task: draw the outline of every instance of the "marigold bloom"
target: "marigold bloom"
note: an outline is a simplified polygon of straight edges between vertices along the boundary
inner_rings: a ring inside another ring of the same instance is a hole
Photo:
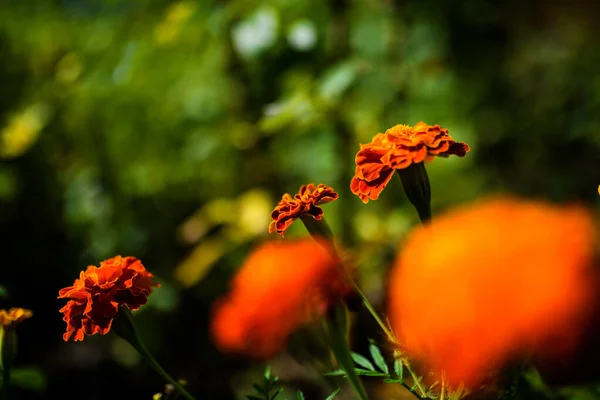
[[[30,318],[34,315],[31,310],[20,308],[12,308],[7,311],[3,309],[0,312],[0,325],[7,328],[14,327],[24,320]]]
[[[389,129],[384,133],[377,133],[369,144],[360,144],[360,149],[355,158],[356,166],[355,175],[351,182],[351,189],[365,204],[370,200],[376,200],[381,192],[389,182],[395,170],[403,169],[415,163],[432,161],[435,156],[447,157],[452,154],[463,158],[470,149],[465,142],[456,142],[448,134],[448,130],[437,125],[429,126],[422,121],[412,127],[405,125],[397,125]]]
[[[393,327],[409,354],[422,360],[435,371],[445,370],[455,383],[462,381],[473,386],[483,374],[498,367],[514,356],[524,353],[549,354],[550,350],[569,351],[581,332],[591,296],[594,273],[592,268],[595,236],[593,218],[584,210],[573,206],[559,207],[539,202],[523,201],[511,198],[498,198],[479,202],[450,212],[413,231],[407,239],[391,274],[389,316]]]
[[[286,230],[295,220],[303,215],[309,215],[318,220],[322,220],[323,210],[318,206],[338,199],[338,194],[330,187],[323,184],[316,185],[308,184],[300,187],[299,193],[295,194],[294,197],[287,193],[283,195],[282,199],[271,213],[272,220],[269,226],[269,233],[277,232],[283,237]]]
[[[153,275],[147,271],[140,261],[133,257],[126,257],[116,256],[100,263],[100,267],[89,266],[85,272],[82,271],[72,286],[60,290],[58,298],[70,300],[59,311],[64,314],[63,320],[67,323],[67,329],[63,336],[64,341],[68,341],[73,335],[75,341],[83,341],[84,335],[103,334],[108,333],[120,306],[124,305],[131,310],[136,310],[146,303],[153,287],[159,287],[159,284],[152,281]]]
[[[223,351],[241,353],[260,358],[266,358],[274,355],[282,348],[290,334],[298,327],[325,313],[329,306],[345,297],[350,291],[341,265],[332,258],[327,248],[328,242],[319,242],[309,239],[286,242],[269,242],[261,245],[249,256],[231,283],[230,293],[216,304],[212,327],[215,344]]]

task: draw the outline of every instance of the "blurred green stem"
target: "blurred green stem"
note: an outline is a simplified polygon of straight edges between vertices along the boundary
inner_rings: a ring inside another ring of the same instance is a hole
[[[387,325],[383,321],[374,308],[370,302],[362,292],[356,283],[349,276],[349,279],[357,292],[361,298],[365,306],[375,320],[386,335],[389,342],[397,346],[400,345],[399,344],[393,333]],[[401,359],[402,363],[407,370],[410,374],[413,379],[414,383],[417,387],[421,393],[420,394],[410,391],[419,398],[427,398],[425,389],[423,387],[420,381],[420,379],[413,370],[410,364],[406,358]]]
[[[300,218],[304,224],[307,230],[314,239],[318,241],[323,240],[329,241],[332,245],[332,254],[340,263],[344,271],[346,280],[354,289],[361,299],[364,305],[383,331],[390,342],[396,345],[399,344],[390,328],[381,318],[373,306],[361,290],[347,270],[343,265],[344,263],[335,246],[334,237],[333,233],[329,227],[324,217],[319,220],[315,220],[312,216],[301,216]],[[411,392],[420,398],[427,398],[426,393],[418,377],[412,369],[408,360],[405,358],[401,360],[403,364],[412,376],[414,383],[420,391],[420,395],[412,391]]]
[[[4,400],[8,400],[11,381],[11,369],[15,359],[17,348],[17,336],[14,327],[0,325],[0,367],[2,371],[2,380],[0,392],[0,399]]]
[[[127,307],[121,306],[118,317],[115,320],[113,325],[115,332],[133,346],[140,354],[144,359],[158,374],[175,388],[176,392],[188,400],[196,400],[190,393],[186,391],[180,383],[169,375],[160,365],[155,359],[143,343],[134,324],[132,312]]]
[[[368,397],[360,379],[355,370],[350,348],[347,338],[347,311],[344,304],[338,304],[330,312],[325,322],[325,327],[329,337],[332,350],[340,366],[346,374],[347,378],[360,400],[367,400]]]
[[[4,368],[2,371],[2,380],[1,399],[4,400],[8,400],[9,398],[10,375],[10,368]]]

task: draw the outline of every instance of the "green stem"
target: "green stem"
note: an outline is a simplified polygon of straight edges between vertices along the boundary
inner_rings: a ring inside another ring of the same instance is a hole
[[[122,306],[120,309],[119,316],[114,325],[116,333],[131,344],[142,356],[145,360],[160,376],[174,387],[178,394],[179,394],[188,400],[196,400],[180,383],[169,375],[160,365],[142,342],[133,321],[133,316],[130,310],[126,307]],[[120,318],[124,318],[124,320],[119,320]]]
[[[5,367],[2,372],[2,383],[1,396],[2,400],[8,400],[9,398],[10,375],[10,368]]]
[[[388,338],[391,343],[399,345],[393,333],[388,326],[380,317],[370,302],[358,286],[343,264],[343,260],[340,256],[335,246],[333,233],[329,227],[325,219],[317,220],[311,217],[300,216],[307,230],[316,241],[327,240],[332,245],[330,250],[334,258],[339,261],[345,277],[347,281],[354,289],[361,299],[364,305]],[[403,363],[413,378],[415,384],[421,393],[420,398],[427,398],[426,393],[418,377],[414,372],[406,359],[403,359]],[[348,376],[348,371],[345,372]]]
[[[171,384],[172,384],[176,391],[178,393],[188,400],[195,400],[193,396],[183,388],[183,386],[166,372],[154,358],[150,352],[148,351],[146,347],[142,345],[140,348],[137,348],[138,352],[143,356],[148,364],[164,379]]]
[[[344,305],[337,305],[331,312],[328,319],[325,321],[326,327],[330,341],[331,347],[338,362],[346,374],[347,378],[360,400],[369,400],[366,392],[355,370],[350,348],[346,335],[347,321],[346,309]]]
[[[383,321],[371,303],[360,289],[354,280],[347,274],[347,278],[360,297],[364,305],[385,334],[389,342],[398,345],[398,342],[393,333]],[[421,383],[419,378],[413,370],[408,360],[404,359],[401,361],[413,379],[415,384],[421,393],[420,395],[411,391],[413,393],[419,398],[427,398],[426,392]]]

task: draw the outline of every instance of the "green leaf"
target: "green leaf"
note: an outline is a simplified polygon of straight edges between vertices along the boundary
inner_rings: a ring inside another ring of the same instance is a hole
[[[341,369],[337,369],[339,370],[330,371],[332,372],[327,372],[322,375],[326,376],[345,376],[345,371]]]
[[[394,357],[394,369],[396,376],[401,380],[399,381],[403,381],[403,364],[400,355],[398,351],[394,351],[393,355]]]
[[[403,382],[403,380],[399,379],[395,379],[387,378],[382,381],[387,384],[394,384],[398,383],[402,384]]]
[[[336,389],[331,395],[330,395],[325,399],[327,400],[333,400],[333,399],[341,390],[341,388]]]
[[[364,387],[354,369],[354,362],[347,338],[346,333],[348,325],[347,312],[345,305],[336,305],[333,309],[329,316],[325,322],[325,328],[328,334],[329,343],[338,363],[346,372],[347,379],[352,386],[357,396],[361,400],[367,400],[368,398]]]
[[[328,69],[321,78],[318,88],[319,94],[323,99],[330,101],[340,97],[356,80],[358,69],[355,63],[349,62],[343,62]]]
[[[389,375],[389,369],[381,352],[379,348],[373,343],[370,344],[369,349],[372,358],[379,369],[385,373]]]
[[[253,386],[256,391],[266,396],[268,396],[267,391],[262,387],[256,383],[253,383]]]
[[[277,396],[283,392],[284,388],[282,387],[281,387],[268,399],[270,400],[274,400]]]
[[[305,397],[302,391],[300,390],[298,390],[297,393],[297,400],[305,400]]]
[[[362,369],[355,369],[355,371],[358,375],[374,377],[388,377],[388,375],[384,373],[378,371],[374,371]]]
[[[34,367],[22,367],[20,368],[14,368],[11,372],[11,380],[12,384],[19,387],[36,391],[43,391],[46,386],[46,379],[44,375],[38,368]]]
[[[360,366],[372,371],[375,371],[375,368],[370,361],[358,353],[352,352],[352,358],[356,364],[360,365]]]

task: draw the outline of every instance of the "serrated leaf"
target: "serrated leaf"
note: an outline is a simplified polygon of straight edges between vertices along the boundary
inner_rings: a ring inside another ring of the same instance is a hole
[[[352,352],[352,358],[356,364],[369,370],[374,371],[375,371],[375,368],[369,360],[358,353]]]
[[[297,397],[296,395],[297,400],[305,400],[305,397],[302,391],[300,390],[297,391]]]
[[[341,388],[339,388],[337,389],[324,400],[333,400],[333,399],[341,390]]]
[[[395,359],[394,362],[394,369],[396,376],[400,379],[398,380],[403,381],[403,365],[400,359]]]
[[[379,369],[385,373],[389,375],[389,369],[383,356],[379,348],[373,343],[370,344],[369,349],[372,358]]]

